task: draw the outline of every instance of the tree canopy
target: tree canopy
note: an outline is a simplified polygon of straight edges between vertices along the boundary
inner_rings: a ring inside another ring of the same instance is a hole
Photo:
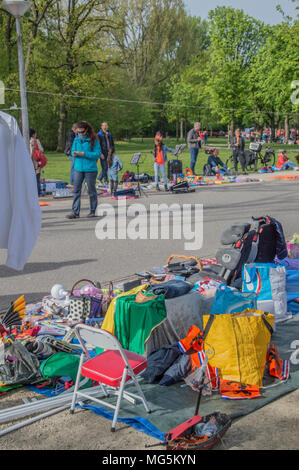
[[[299,78],[299,18],[288,18],[282,14],[280,25],[269,26],[237,9],[229,7],[218,7],[211,11],[207,20],[188,15],[183,0],[31,0],[32,6],[22,19],[22,29],[30,127],[34,127],[48,149],[63,150],[66,135],[73,122],[85,119],[98,130],[102,121],[107,121],[117,139],[153,135],[158,129],[184,138],[187,127],[199,120],[206,129],[232,129],[236,126],[271,127],[273,132],[277,126],[299,126],[298,100],[290,99]],[[20,102],[15,19],[0,8],[0,78],[6,86],[6,107]]]

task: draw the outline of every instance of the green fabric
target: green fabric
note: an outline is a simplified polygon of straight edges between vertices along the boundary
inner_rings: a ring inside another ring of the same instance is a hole
[[[51,356],[41,363],[40,367],[40,371],[42,375],[45,379],[51,379],[55,377],[60,377],[64,376],[71,377],[74,382],[75,382],[79,365],[80,357],[78,356],[62,352],[59,352]]]
[[[145,352],[145,342],[153,328],[158,325],[166,319],[166,308],[164,296],[160,295],[153,299],[140,303],[135,302],[136,294],[132,295],[122,296],[116,299],[114,319],[115,329],[114,334],[119,340],[124,349],[143,355]]]

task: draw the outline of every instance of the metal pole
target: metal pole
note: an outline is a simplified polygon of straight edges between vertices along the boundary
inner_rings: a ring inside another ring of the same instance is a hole
[[[21,30],[20,18],[16,17],[17,42],[18,46],[18,57],[19,69],[20,89],[21,103],[22,129],[23,139],[29,152],[30,151],[29,144],[29,128],[28,111],[26,89],[23,53]]]

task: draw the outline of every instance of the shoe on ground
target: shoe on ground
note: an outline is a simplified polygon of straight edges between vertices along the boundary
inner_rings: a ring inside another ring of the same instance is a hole
[[[96,217],[95,213],[89,213],[87,216],[87,218],[92,218]]]
[[[165,185],[164,188],[165,191],[169,191],[169,189],[167,185]]]
[[[156,190],[159,191],[160,191],[160,189],[159,185],[156,185]]]
[[[69,213],[71,214],[67,214],[66,217],[68,219],[73,219],[80,218],[78,217],[80,216],[73,213]]]

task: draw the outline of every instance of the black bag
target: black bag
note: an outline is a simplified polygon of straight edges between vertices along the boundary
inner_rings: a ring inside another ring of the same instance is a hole
[[[189,186],[187,181],[183,181],[183,182],[175,184],[174,185],[170,187],[170,190],[175,193],[181,193],[192,192],[196,190],[191,190],[190,191]]]
[[[212,168],[210,164],[208,164],[208,163],[204,165],[203,170],[203,175],[206,176],[213,176]]]
[[[218,249],[216,253],[216,258],[221,268],[217,267],[218,276],[214,278],[220,278],[229,285],[234,284],[236,280],[240,279],[242,274],[242,268],[244,264],[256,262],[265,263],[273,263],[276,254],[277,244],[277,233],[275,224],[269,217],[253,218],[250,222],[238,223],[233,224],[222,232],[221,242],[224,246]],[[204,269],[200,274],[215,277],[210,273],[214,271],[212,265],[208,269]]]
[[[174,173],[175,174],[181,174],[183,173],[182,166],[182,161],[180,160],[174,159],[168,161],[168,179],[171,179]]]

